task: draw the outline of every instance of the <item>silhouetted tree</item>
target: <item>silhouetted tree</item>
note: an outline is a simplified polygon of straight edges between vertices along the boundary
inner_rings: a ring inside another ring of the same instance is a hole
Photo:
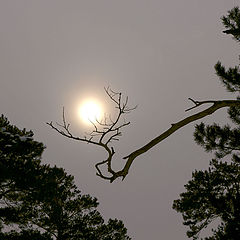
[[[181,194],[179,199],[174,201],[173,208],[183,215],[184,222],[190,229],[187,233],[188,237],[198,238],[201,230],[209,225],[213,221],[217,218],[220,223],[217,229],[213,230],[213,236],[204,238],[210,240],[235,240],[240,239],[240,107],[236,105],[229,108],[228,113],[229,117],[236,127],[230,127],[229,125],[221,126],[215,123],[211,125],[206,125],[203,123],[196,125],[194,136],[196,142],[202,146],[207,151],[214,151],[216,158],[211,161],[209,169],[205,171],[195,171],[192,175],[192,180],[185,185],[187,191]],[[227,70],[219,61],[215,66],[216,72],[225,87],[231,92],[239,94],[240,90],[240,74],[238,66]],[[240,42],[240,9],[236,7],[229,11],[227,16],[222,17],[223,23],[227,29],[224,33],[231,34],[236,41]]]
[[[44,149],[43,144],[33,140],[33,134],[31,131],[21,130],[16,127],[11,125],[3,115],[0,118],[0,239],[9,240],[50,240],[54,239],[61,240],[73,240],[86,239],[93,240],[97,239],[104,240],[109,240],[113,239],[117,240],[130,239],[127,235],[127,230],[121,221],[116,219],[110,219],[106,225],[101,215],[96,209],[98,205],[97,199],[87,195],[82,195],[75,184],[73,176],[67,174],[64,169],[47,165],[41,164],[41,155]]]
[[[182,213],[184,222],[183,223],[190,228],[187,233],[188,237],[193,237],[193,239],[197,239],[201,230],[207,227],[213,220],[218,220],[217,223],[220,222],[218,229],[214,230],[214,234],[212,237],[204,239],[235,240],[240,239],[240,163],[233,162],[229,163],[221,161],[215,159],[211,161],[209,169],[204,171],[195,171],[192,175],[192,180],[185,185],[187,191],[181,194],[180,195],[180,199],[174,201],[173,206],[174,209]]]

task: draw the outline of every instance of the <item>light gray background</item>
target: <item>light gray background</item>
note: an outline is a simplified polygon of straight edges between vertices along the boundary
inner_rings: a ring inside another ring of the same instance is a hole
[[[116,167],[121,167],[122,157],[144,144],[169,127],[171,123],[188,115],[183,111],[191,105],[187,98],[192,97],[199,100],[233,98],[220,84],[212,66],[220,59],[227,67],[238,63],[238,44],[222,33],[223,27],[219,18],[240,2],[236,0],[120,0],[40,0],[0,0],[0,112],[7,116],[11,122],[21,128],[33,129],[37,140],[44,142],[47,148],[43,156],[43,162],[65,168],[67,172],[75,176],[76,183],[83,192],[97,197],[100,203],[99,209],[106,219],[115,217],[123,220],[131,237],[135,240],[158,240],[187,239],[181,216],[172,209],[172,203],[184,189],[183,185],[190,179],[192,170],[206,168],[212,156],[203,152],[193,141],[194,124],[185,127],[144,155],[136,159],[127,177],[123,182],[119,180],[111,184],[101,179],[95,175],[94,163],[105,158],[105,152],[93,146],[63,138],[48,127],[44,122],[61,120],[62,105],[66,108],[67,115],[76,133],[80,134],[85,131],[76,117],[76,103],[87,96],[95,96],[108,106],[107,111],[112,111],[104,94],[103,87],[108,86],[129,96],[131,105],[139,104],[138,108],[128,117],[132,124],[125,131],[120,143],[115,146],[119,152]],[[225,110],[221,110],[205,120],[210,123],[214,121],[225,122]]]

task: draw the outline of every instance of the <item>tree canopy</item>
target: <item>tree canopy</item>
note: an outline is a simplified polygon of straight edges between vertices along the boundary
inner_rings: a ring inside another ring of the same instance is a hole
[[[22,240],[33,239],[44,240],[91,239],[114,240],[130,239],[127,235],[127,231],[122,221],[115,219],[109,219],[108,223],[104,223],[104,219],[97,210],[98,203],[97,199],[88,195],[82,195],[78,189],[74,182],[74,177],[66,173],[63,169],[56,166],[52,167],[46,164],[41,164],[41,156],[44,149],[44,145],[34,140],[32,131],[21,130],[10,124],[6,117],[0,116],[0,238],[8,240]]]
[[[207,151],[213,151],[216,157],[210,161],[210,167],[204,171],[195,171],[192,175],[192,179],[185,186],[186,192],[180,194],[180,199],[174,201],[173,208],[183,215],[184,224],[190,228],[187,233],[188,237],[193,237],[193,239],[198,239],[202,229],[207,227],[212,222],[217,219],[220,223],[216,229],[213,229],[213,235],[204,239],[210,240],[235,240],[240,239],[240,154],[240,106],[235,106],[229,107],[228,115],[232,122],[232,127],[229,125],[220,126],[215,123],[211,125],[207,125],[203,123],[196,125],[194,135],[195,141]],[[219,77],[221,81],[228,91],[238,94],[237,98],[239,101],[240,81],[240,75],[239,66],[227,69],[219,61],[215,66],[216,73]],[[240,42],[240,9],[236,7],[229,11],[227,16],[222,17],[223,24],[228,29],[223,32],[231,35],[235,41]]]

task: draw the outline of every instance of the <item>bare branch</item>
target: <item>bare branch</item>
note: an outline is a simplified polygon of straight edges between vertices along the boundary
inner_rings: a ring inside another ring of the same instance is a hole
[[[128,97],[124,98],[121,93],[115,92],[109,88],[104,88],[107,95],[114,104],[117,110],[117,114],[114,120],[111,116],[107,118],[105,113],[105,118],[101,121],[97,120],[94,122],[90,121],[93,127],[92,131],[82,138],[80,137],[74,136],[70,130],[70,124],[66,120],[64,108],[63,109],[62,118],[62,122],[60,125],[59,123],[53,124],[53,122],[49,122],[47,123],[49,126],[60,134],[71,139],[92,144],[97,145],[101,147],[106,151],[108,156],[107,159],[97,163],[95,167],[97,171],[97,175],[104,179],[110,180],[112,182],[113,179],[116,179],[115,172],[112,168],[112,159],[115,152],[114,148],[109,145],[114,141],[119,141],[119,137],[122,135],[121,130],[125,127],[131,123],[126,121],[121,117],[125,114],[136,108],[137,107],[131,108],[128,107]],[[101,172],[100,166],[104,166],[105,164],[107,168],[107,172],[112,176],[106,176]]]
[[[153,139],[145,145],[139,148],[123,158],[126,161],[122,169],[118,171],[114,171],[112,168],[112,162],[115,152],[114,148],[110,144],[114,141],[118,141],[121,134],[121,129],[131,123],[129,122],[122,121],[122,115],[130,112],[137,107],[131,108],[128,107],[128,96],[124,100],[121,93],[115,92],[109,88],[104,88],[107,95],[111,100],[114,103],[115,107],[118,111],[118,115],[113,120],[109,114],[108,120],[106,116],[104,120],[100,122],[96,121],[96,124],[92,122],[94,129],[89,135],[88,133],[89,138],[86,137],[80,138],[73,135],[70,130],[70,124],[67,123],[65,118],[64,109],[63,110],[63,123],[61,124],[56,123],[57,127],[51,122],[47,124],[52,128],[59,133],[64,136],[75,140],[93,144],[102,147],[106,151],[108,155],[107,159],[99,162],[95,166],[98,176],[111,182],[120,177],[122,177],[122,181],[126,177],[133,162],[137,157],[145,153],[149,150],[181,128],[188,124],[212,114],[219,109],[227,107],[240,106],[240,100],[222,100],[216,101],[212,100],[204,101],[197,101],[190,98],[188,99],[195,105],[192,107],[184,111],[189,111],[203,105],[207,104],[211,104],[211,106],[199,112],[189,116],[175,123],[171,124],[171,127]],[[107,176],[102,173],[101,166],[106,166],[108,174],[111,176]]]
[[[115,174],[119,173],[123,178],[124,179],[128,173],[130,167],[135,158],[136,158],[140,155],[143,154],[168,137],[174,133],[174,132],[190,123],[205,117],[212,114],[219,109],[226,107],[238,106],[240,105],[240,101],[238,100],[228,100],[212,101],[214,100],[206,101],[196,101],[192,100],[195,104],[194,108],[203,104],[212,103],[212,106],[204,110],[185,118],[185,119],[181,120],[178,122],[171,125],[171,127],[158,136],[142,147],[131,153],[122,159],[127,159],[127,161],[124,166],[122,170]]]

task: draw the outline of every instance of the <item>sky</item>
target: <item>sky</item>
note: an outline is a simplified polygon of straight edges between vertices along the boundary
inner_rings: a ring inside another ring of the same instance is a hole
[[[197,100],[222,99],[231,99],[235,97],[224,90],[214,71],[214,65],[219,59],[226,67],[238,64],[238,45],[230,37],[222,33],[223,29],[220,18],[231,8],[240,4],[239,0],[127,0],[35,0],[0,0],[0,112],[6,116],[11,123],[19,127],[33,130],[36,140],[43,142],[47,147],[43,155],[43,162],[63,168],[75,177],[76,184],[82,191],[98,198],[100,203],[99,209],[105,219],[116,218],[123,220],[129,235],[134,240],[176,239],[181,240],[187,239],[181,215],[172,209],[172,203],[184,190],[184,186],[191,177],[192,171],[207,168],[212,155],[204,152],[202,148],[193,142],[194,123],[181,129],[145,154],[136,158],[125,181],[117,180],[111,184],[97,176],[94,166],[97,161],[105,160],[105,153],[98,147],[64,138],[52,130],[45,122],[52,121],[61,121],[62,107],[65,107],[66,115],[75,134],[81,136],[87,130],[77,116],[76,112],[80,102],[89,97],[98,99],[105,108],[106,113],[112,113],[111,103],[104,92],[104,87],[110,86],[113,90],[118,91],[129,97],[129,104],[138,108],[126,117],[131,123],[124,131],[120,141],[114,144],[117,154],[114,164],[118,171],[124,163],[123,157],[142,146],[168,128],[175,122],[195,112],[185,113],[184,110],[192,106],[187,97]],[[204,121],[209,123],[216,122],[223,123],[227,121],[226,110],[220,110],[212,116],[207,117]]]

